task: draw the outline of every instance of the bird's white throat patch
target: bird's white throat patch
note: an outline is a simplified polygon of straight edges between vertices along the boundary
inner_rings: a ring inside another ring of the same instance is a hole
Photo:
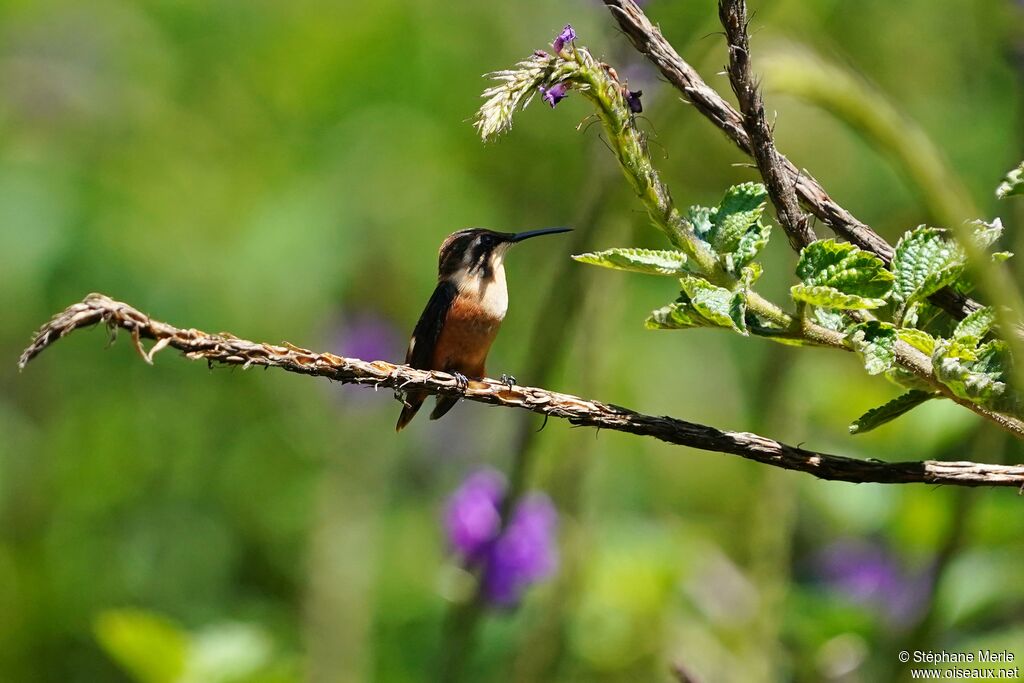
[[[461,268],[454,274],[453,279],[461,295],[469,298],[479,305],[484,312],[496,319],[501,320],[505,317],[508,306],[508,298],[505,271],[503,266],[504,250],[494,253],[491,262],[491,276],[484,278],[480,272],[471,272],[465,267]]]

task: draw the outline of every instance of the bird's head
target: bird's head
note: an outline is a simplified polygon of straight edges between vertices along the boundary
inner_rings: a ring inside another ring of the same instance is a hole
[[[530,238],[543,235],[567,232],[571,228],[555,227],[516,233],[504,233],[482,228],[471,228],[454,232],[445,239],[439,250],[439,278],[444,279],[458,275],[490,279],[496,270],[502,266],[504,256],[513,245]]]

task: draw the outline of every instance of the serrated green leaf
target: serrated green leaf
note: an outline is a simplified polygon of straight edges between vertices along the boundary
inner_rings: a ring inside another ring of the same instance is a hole
[[[571,256],[574,260],[584,263],[614,269],[648,274],[677,276],[685,271],[684,266],[688,257],[682,252],[673,250],[657,250],[638,248],[614,248],[598,252],[592,252]]]
[[[886,305],[885,299],[867,298],[850,294],[846,294],[835,288],[826,286],[811,286],[799,284],[791,287],[791,295],[794,300],[801,301],[817,306],[833,309],[851,310],[856,309],[873,309]]]
[[[893,277],[878,257],[853,245],[829,239],[817,241],[802,249],[796,272],[803,282],[790,290],[794,298],[811,304],[834,309],[865,309],[878,307],[885,304],[883,298],[891,287]]]
[[[841,311],[839,311],[823,308],[812,308],[812,310],[809,317],[819,324],[828,329],[839,332],[845,332],[848,324]]]
[[[702,278],[694,276],[686,276],[680,279],[683,292],[694,310],[702,317],[714,325],[722,327],[729,327],[742,334],[746,335],[745,314],[745,297],[743,292],[734,292],[714,285]]]
[[[930,357],[934,350],[936,341],[932,336],[923,330],[912,328],[902,328],[897,330],[897,335],[900,340],[921,351]]]
[[[96,637],[105,652],[139,683],[175,683],[185,672],[190,647],[188,634],[164,618],[141,610],[123,609],[103,611],[97,618],[94,627]]]
[[[669,330],[702,327],[724,327],[746,335],[745,310],[745,292],[741,290],[734,292],[713,285],[702,278],[694,276],[688,276],[681,279],[682,290],[679,297],[675,302],[654,311],[645,321],[646,329]]]
[[[698,237],[705,241],[709,241],[708,235],[714,227],[712,220],[712,215],[718,209],[713,209],[701,206],[691,206],[688,210],[687,217]]]
[[[749,182],[731,187],[726,193],[718,207],[711,212],[710,218],[713,226],[708,235],[708,240],[717,252],[723,254],[736,252],[744,235],[757,225],[766,205],[767,193],[764,184]]]
[[[758,220],[745,232],[741,236],[735,251],[724,254],[725,265],[727,270],[732,273],[739,271],[749,264],[769,242],[770,236],[770,225],[764,224]]]
[[[868,432],[901,416],[930,399],[935,397],[934,393],[917,390],[912,390],[880,406],[869,410],[851,424],[848,431],[852,434],[860,434]]]
[[[897,337],[896,328],[891,324],[875,320],[871,320],[857,325],[853,327],[847,337],[848,342],[862,358],[865,368],[870,375],[877,375],[887,372],[895,367],[895,360],[894,347]]]
[[[677,301],[655,310],[644,322],[645,329],[654,330],[673,330],[702,327],[708,326],[706,321],[699,316],[686,301]]]
[[[738,276],[744,267],[751,263],[768,242],[770,237],[770,226],[761,222],[766,203],[767,192],[761,183],[744,183],[730,188],[719,205],[714,208],[695,206],[689,208],[688,219],[698,237],[709,244],[718,255],[726,271]]]
[[[995,310],[991,307],[983,307],[978,310],[973,312],[959,322],[953,333],[953,337],[958,340],[973,339],[977,344],[988,333],[995,321]]]
[[[983,405],[997,405],[1007,393],[1006,384],[1002,381],[1003,369],[1009,364],[1009,355],[1004,343],[999,341],[990,342],[977,349],[958,340],[944,340],[937,345],[932,357],[932,363],[936,378],[952,390],[955,395]]]
[[[942,288],[953,283],[964,271],[965,258],[962,248],[954,242],[944,230],[922,226],[906,233],[896,246],[892,267],[895,276],[892,297],[904,307],[911,302],[925,298]]]
[[[677,301],[655,310],[644,322],[645,328],[651,330],[674,330],[694,328],[723,327],[746,334],[746,330],[740,330],[733,324],[730,317],[730,324],[721,324],[725,319],[717,315],[714,319],[710,319],[704,315],[684,296]],[[729,309],[730,315],[736,308],[731,305]]]
[[[1024,161],[1018,167],[1008,172],[996,190],[996,196],[1001,199],[1015,195],[1024,195]]]

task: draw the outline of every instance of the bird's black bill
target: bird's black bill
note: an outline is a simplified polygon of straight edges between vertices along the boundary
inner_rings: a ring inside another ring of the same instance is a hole
[[[550,234],[562,233],[571,231],[571,228],[561,227],[555,227],[553,228],[546,228],[524,232],[513,235],[509,241],[514,243],[522,241],[533,237]]]

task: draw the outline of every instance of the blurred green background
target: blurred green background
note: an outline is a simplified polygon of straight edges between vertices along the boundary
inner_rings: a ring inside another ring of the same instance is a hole
[[[517,449],[528,448],[530,487],[549,491],[561,513],[559,576],[531,590],[521,608],[483,620],[467,681],[665,681],[678,663],[705,681],[900,681],[898,649],[1012,648],[1024,658],[1024,518],[1016,491],[827,483],[735,459],[552,422],[538,435],[541,418],[464,403],[439,423],[420,418],[399,436],[392,429],[399,407],[389,394],[280,373],[206,368],[166,352],[149,368],[124,338],[110,349],[103,329],[75,334],[19,374],[14,360],[38,324],[89,292],[100,291],[177,325],[396,361],[436,278],[436,247],[448,232],[475,224],[506,230],[575,224],[583,250],[628,245],[661,246],[593,128],[575,128],[589,111],[577,95],[552,110],[534,105],[497,144],[481,145],[469,123],[486,83],[480,76],[545,46],[567,21],[585,44],[643,89],[652,150],[678,204],[715,204],[728,185],[756,177],[742,156],[633,53],[597,0],[511,2],[186,0],[0,1],[0,491],[0,679],[7,681],[416,681],[429,679],[444,647],[441,625],[462,577],[447,553],[439,519],[444,500],[469,471],[485,465],[507,470]],[[714,331],[646,332],[640,324],[649,311],[676,297],[672,281],[587,268],[569,261],[569,241],[519,246],[509,259],[510,313],[489,361],[492,372],[654,413],[764,434],[820,450],[887,459],[1024,460],[1021,450],[962,409],[936,401],[871,435],[848,437],[849,421],[899,392],[842,354],[782,347]],[[1024,4],[1002,0],[814,1],[753,2],[753,45],[782,150],[817,177],[836,199],[890,240],[942,211],[887,148],[832,111],[784,90],[784,56],[804,48],[871,84],[871,93],[917,123],[940,154],[912,147],[983,218],[1003,217],[1009,248],[1021,252],[1022,203],[995,203],[998,178],[1024,156]],[[715,89],[729,93],[715,3],[650,0],[646,10]],[[762,292],[782,298],[796,260],[777,231],[766,254]]]

